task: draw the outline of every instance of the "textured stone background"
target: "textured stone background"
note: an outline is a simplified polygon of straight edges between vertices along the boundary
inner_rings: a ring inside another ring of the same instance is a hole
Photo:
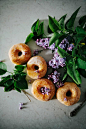
[[[76,116],[72,118],[68,116],[70,112],[74,108],[83,100],[85,96],[84,93],[86,90],[86,79],[82,78],[82,84],[81,89],[82,93],[80,101],[76,104],[72,106],[68,107],[65,106],[61,104],[58,100],[54,99],[48,102],[41,102],[37,100],[32,97],[30,97],[31,101],[30,103],[26,96],[22,93],[21,94],[16,92],[17,91],[13,91],[6,93],[3,90],[3,88],[0,88],[0,129],[71,129],[75,128],[78,129],[86,129],[86,105],[83,106],[83,107]],[[48,16],[49,15],[53,17],[55,16],[58,20],[62,15],[67,14],[67,20],[73,12],[80,6],[81,6],[81,8],[77,16],[76,23],[77,24],[78,19],[82,16],[86,14],[86,0],[0,0],[0,60],[4,60],[5,58],[8,69],[8,71],[12,71],[14,67],[14,66],[10,61],[8,56],[8,52],[11,46],[18,43],[23,42],[23,44],[25,40],[27,35],[31,32],[31,25],[39,18],[40,20],[44,20],[45,27],[46,29]],[[42,53],[43,57],[47,60],[49,60],[52,56],[49,51],[44,51],[44,53]],[[23,102],[27,103],[22,111],[18,109],[19,105],[19,102]],[[36,48],[34,41],[30,41],[29,45],[32,51]],[[31,86],[29,84],[29,88],[28,92],[30,92],[30,90]]]

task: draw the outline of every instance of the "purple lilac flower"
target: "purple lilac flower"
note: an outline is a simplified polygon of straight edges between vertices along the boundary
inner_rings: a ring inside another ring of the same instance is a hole
[[[67,98],[64,98],[64,101],[67,101]]]
[[[60,79],[56,84],[55,86],[58,88],[62,87],[64,84]]]
[[[53,43],[49,48],[49,42],[50,38],[45,38],[41,39],[37,39],[36,42],[37,45],[44,48],[45,49],[49,49],[54,50],[55,48],[55,43]]]
[[[59,73],[55,70],[54,72],[49,75],[48,74],[48,79],[54,80],[53,81],[53,83],[57,83],[59,81],[60,73]]]
[[[42,51],[44,50],[40,50],[36,49],[35,51],[34,49],[33,56],[39,55],[38,54]]]
[[[46,87],[41,87],[41,89],[40,89],[42,94],[44,95],[45,94],[49,95],[48,94],[50,93],[50,89]]]
[[[64,85],[62,81],[60,79],[60,73],[55,70],[54,72],[49,75],[48,74],[48,79],[52,80],[54,84],[56,87],[57,88],[58,88]]]
[[[65,37],[59,45],[60,48],[65,49],[66,49],[69,43],[67,39]]]
[[[67,51],[72,51],[74,47],[74,45],[73,44],[69,44],[67,48]]]
[[[54,56],[49,62],[49,66],[50,66],[55,69],[58,68],[60,67],[58,66],[64,67],[65,66],[66,58],[61,58],[57,52],[57,50],[56,48],[54,55]]]

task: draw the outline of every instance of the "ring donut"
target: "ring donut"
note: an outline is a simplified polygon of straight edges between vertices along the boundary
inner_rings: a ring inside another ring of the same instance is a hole
[[[80,90],[75,83],[71,82],[65,82],[63,87],[60,87],[57,91],[56,96],[59,101],[63,104],[67,106],[73,105],[74,104],[78,102],[80,98],[81,92]]]
[[[14,45],[10,48],[9,53],[9,57],[12,62],[13,63],[17,65],[20,65],[25,63],[30,59],[31,55],[31,51],[28,45],[27,45],[23,43],[19,43],[19,44]]]
[[[33,82],[32,87],[32,93],[35,98],[41,101],[48,101],[52,99],[55,94],[55,87],[51,80],[47,79],[43,79],[45,78],[41,79],[38,79]]]
[[[40,56],[35,56],[31,58],[30,59],[27,63],[27,72],[28,76],[32,78],[33,79],[37,79],[42,77],[45,76],[45,75],[47,71],[47,64],[45,60],[43,60],[45,59]]]

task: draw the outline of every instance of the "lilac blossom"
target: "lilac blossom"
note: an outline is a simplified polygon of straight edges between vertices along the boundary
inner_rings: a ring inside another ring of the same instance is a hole
[[[66,50],[67,47],[69,43],[67,39],[65,37],[59,45],[59,47],[65,50]]]
[[[38,39],[37,38],[36,43],[37,45],[44,48],[45,49],[49,49],[54,50],[55,48],[55,43],[53,43],[49,48],[49,42],[50,38],[45,38],[41,39],[42,38]]]
[[[41,39],[37,39],[36,41],[37,45],[38,45],[44,48],[45,49],[49,49],[54,50],[54,55],[52,59],[50,60],[48,64],[50,64],[48,65],[55,69],[58,68],[59,68],[59,66],[63,67],[67,64],[65,64],[66,60],[66,56],[65,58],[61,58],[59,54],[57,53],[57,49],[55,47],[55,43],[54,43],[50,46],[49,47],[49,42],[50,38],[45,38]],[[72,51],[74,47],[74,45],[73,44],[69,44],[68,38],[71,36],[67,36],[69,37],[63,39],[61,43],[60,42],[59,47],[67,51]]]
[[[49,62],[49,66],[50,66],[55,69],[58,68],[59,68],[59,66],[63,67],[67,64],[65,64],[66,60],[66,56],[65,58],[61,58],[57,52],[57,50],[56,48],[54,55],[54,56]]]
[[[41,87],[41,89],[40,89],[42,94],[44,95],[45,94],[49,95],[48,94],[50,93],[50,89],[46,87]]]
[[[74,47],[74,45],[73,44],[69,44],[67,48],[67,51],[72,51]]]
[[[57,88],[58,88],[64,85],[62,81],[60,79],[60,73],[55,70],[54,71],[54,72],[49,75],[48,74],[48,79],[52,80],[54,84],[56,87]]]
[[[41,51],[44,51],[42,50],[35,49],[33,53],[33,57],[34,56],[38,55]]]

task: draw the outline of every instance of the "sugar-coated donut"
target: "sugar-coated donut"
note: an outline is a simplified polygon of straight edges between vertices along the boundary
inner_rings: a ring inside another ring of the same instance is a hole
[[[74,104],[78,102],[80,98],[81,92],[80,90],[75,83],[71,82],[65,82],[63,87],[60,87],[57,91],[56,96],[59,101],[63,104],[67,106],[73,105]]]
[[[31,51],[28,45],[27,45],[23,43],[19,43],[19,44],[14,45],[10,48],[9,53],[9,57],[12,62],[13,63],[19,65],[26,63],[30,58],[31,56]]]
[[[55,93],[55,87],[51,80],[42,78],[43,79],[38,79],[33,82],[32,87],[32,93],[35,98],[41,101],[48,101],[52,99],[54,97]]]
[[[35,56],[31,58],[30,59],[27,63],[27,72],[28,76],[32,78],[33,79],[37,79],[42,77],[45,76],[45,75],[47,71],[47,64],[45,60],[43,60],[45,59],[40,56]]]

